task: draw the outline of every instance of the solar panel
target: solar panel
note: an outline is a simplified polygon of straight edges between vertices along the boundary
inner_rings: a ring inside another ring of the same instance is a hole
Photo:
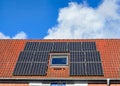
[[[30,75],[46,75],[47,67],[47,63],[33,63],[31,68]]]
[[[85,73],[85,64],[83,63],[70,63],[70,75],[73,76],[73,75],[76,76],[81,75],[85,75],[86,71]]]
[[[68,50],[67,42],[54,42],[54,43],[53,47],[52,52],[67,52]]]
[[[47,63],[17,63],[16,67],[14,71],[14,75],[25,75],[23,76],[30,75],[46,75],[47,65]]]
[[[24,50],[28,50],[37,51],[38,50],[39,42],[27,42],[25,46]]]
[[[81,51],[82,49],[82,45],[81,44],[83,43],[79,42],[69,42],[68,45],[68,50],[71,51]]]
[[[95,52],[85,52],[86,62],[100,62],[101,60],[100,59],[100,55],[98,51],[93,51]]]
[[[33,61],[36,62],[48,62],[48,56],[49,56],[48,52],[35,52],[35,55]]]
[[[84,52],[70,52],[70,62],[84,62],[85,61],[85,57]]]
[[[45,75],[47,70],[48,58],[48,52],[39,52],[33,51],[35,52],[31,51],[24,51],[20,53],[19,58],[17,62],[16,67],[15,67],[13,75],[25,75],[23,76],[28,75]]]
[[[18,62],[31,62],[34,57],[34,52],[29,51],[31,52],[25,51],[24,51],[20,53],[18,60]]]
[[[70,75],[73,76],[77,76],[75,75],[79,76],[83,76],[81,75],[85,76],[88,75],[92,76],[96,75],[94,76],[98,76],[101,75],[99,76],[103,75],[102,67],[101,63],[70,63]]]
[[[96,46],[95,42],[82,42],[82,50],[85,51],[96,50]]]
[[[40,42],[39,44],[38,51],[51,51],[53,47],[53,42]]]
[[[103,73],[101,63],[87,63],[86,66],[87,75],[103,75]]]
[[[17,63],[14,71],[14,75],[29,75],[30,74],[31,64],[32,63]]]
[[[73,76],[77,76],[75,75],[79,76],[78,75],[82,76],[83,74],[83,76],[90,75],[90,76],[94,75],[98,76],[99,75],[103,75],[103,72],[101,62],[100,55],[99,51],[96,51],[96,47],[95,42],[82,42],[81,46],[82,46],[81,50],[78,48],[73,47],[74,45],[74,42],[72,47],[72,45],[71,43],[71,47],[68,47],[70,50],[75,49],[75,51],[70,51],[70,75]],[[68,46],[70,45],[69,43]]]

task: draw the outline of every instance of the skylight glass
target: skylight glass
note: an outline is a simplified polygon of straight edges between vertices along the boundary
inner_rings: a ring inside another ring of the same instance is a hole
[[[53,55],[51,58],[51,65],[67,65],[68,63],[68,56],[67,55],[63,56],[59,55]]]

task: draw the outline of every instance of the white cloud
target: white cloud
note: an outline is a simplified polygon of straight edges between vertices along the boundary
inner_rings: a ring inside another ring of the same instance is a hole
[[[10,39],[10,37],[5,35],[1,32],[0,33],[0,39]]]
[[[93,38],[120,38],[120,27],[119,29],[120,22],[120,13],[119,15],[118,10],[120,10],[120,6],[116,3],[120,0],[104,0],[102,4],[96,8],[92,8],[86,5],[82,4],[78,4],[73,2],[68,4],[70,5],[67,7],[62,8],[59,12],[58,23],[57,25],[53,27],[48,30],[48,35],[43,38],[45,39],[76,39],[83,38],[81,39],[88,38],[86,39]]]
[[[18,33],[14,36],[13,37],[7,36],[1,32],[0,33],[0,39],[26,39],[27,37],[26,33],[25,33],[22,31]]]
[[[14,39],[26,39],[27,38],[27,34],[26,36],[25,32],[20,32],[13,37],[11,38]]]

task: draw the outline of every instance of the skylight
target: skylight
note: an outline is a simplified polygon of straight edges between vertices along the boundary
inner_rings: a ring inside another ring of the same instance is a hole
[[[52,55],[51,58],[51,65],[56,66],[63,66],[68,64],[68,56],[66,55]]]

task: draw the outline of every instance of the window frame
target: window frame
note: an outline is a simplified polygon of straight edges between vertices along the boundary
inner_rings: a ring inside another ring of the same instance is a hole
[[[61,66],[68,66],[68,54],[64,54],[60,53],[62,54],[51,54],[50,57],[50,66],[58,66],[56,67]],[[52,59],[55,58],[66,58],[66,64],[52,64]]]

